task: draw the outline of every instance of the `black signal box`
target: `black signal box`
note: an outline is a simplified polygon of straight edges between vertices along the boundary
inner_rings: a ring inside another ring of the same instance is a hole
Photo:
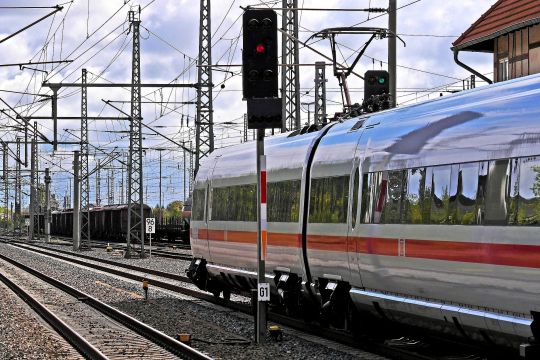
[[[245,99],[256,98],[273,98],[278,96],[278,63],[277,16],[275,10],[246,10],[243,16],[243,39],[242,62],[243,84],[243,96]]]
[[[253,98],[251,99],[247,99],[247,111],[248,129],[263,129],[282,128],[282,103],[280,98]]]
[[[389,72],[382,70],[367,70],[364,76],[364,101],[367,101],[371,96],[376,95],[389,94]]]

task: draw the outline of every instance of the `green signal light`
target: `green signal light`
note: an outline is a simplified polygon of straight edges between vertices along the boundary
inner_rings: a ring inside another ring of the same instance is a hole
[[[379,84],[381,84],[381,85],[385,84],[386,80],[384,77],[380,77],[378,80]]]

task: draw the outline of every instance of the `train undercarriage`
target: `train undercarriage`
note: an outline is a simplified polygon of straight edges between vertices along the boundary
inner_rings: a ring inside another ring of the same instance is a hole
[[[520,338],[476,328],[457,316],[445,317],[443,321],[411,313],[395,307],[388,306],[389,295],[377,302],[375,298],[358,301],[359,293],[370,293],[364,289],[353,288],[349,283],[335,279],[319,278],[308,284],[297,274],[287,272],[283,270],[275,270],[273,278],[267,276],[272,288],[270,305],[272,310],[294,318],[302,318],[308,322],[316,322],[321,326],[356,334],[361,334],[367,331],[372,335],[388,336],[388,330],[396,334],[401,331],[416,335],[450,339],[461,342],[469,346],[478,346],[487,351],[511,351],[518,349],[522,358],[528,360],[540,358],[540,343],[535,339],[540,339],[540,313],[532,312],[533,321],[529,324],[533,334],[526,343]],[[228,300],[232,292],[248,295],[257,285],[256,274],[237,269],[233,272],[214,265],[209,265],[205,259],[194,259],[186,272],[195,285],[201,289]],[[420,299],[411,300],[409,305],[423,303]],[[433,306],[425,301],[424,307]]]

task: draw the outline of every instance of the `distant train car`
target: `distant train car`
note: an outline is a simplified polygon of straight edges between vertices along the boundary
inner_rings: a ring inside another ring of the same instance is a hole
[[[107,205],[102,207],[94,207],[90,209],[90,235],[91,239],[100,239],[114,241],[121,241],[125,240],[128,229],[127,221],[128,219],[128,205]],[[69,209],[52,212],[51,234],[55,235],[71,237],[73,228],[73,209]],[[142,221],[144,222],[146,218],[151,216],[151,209],[148,205],[143,205],[143,217]],[[140,208],[136,204],[135,209]],[[134,217],[131,221],[135,221]]]
[[[533,345],[540,337],[540,78],[537,74],[443,97],[435,100],[329,124],[319,131],[302,133],[295,132],[273,136],[266,141],[268,238],[267,243],[265,277],[272,287],[272,301],[292,312],[315,307],[322,318],[339,327],[351,326],[357,318],[350,314],[364,313],[446,334],[466,337],[475,341],[518,348]],[[234,289],[249,290],[257,284],[256,147],[254,141],[212,152],[202,163],[194,183],[191,243],[194,259],[187,273],[196,285],[217,295]]]
[[[185,218],[165,218],[161,223],[156,219],[157,223],[156,228],[155,239],[161,240],[166,239],[171,242],[179,240],[185,243],[189,243],[189,221]]]
[[[190,197],[183,203],[182,216],[185,219],[189,219],[191,218],[192,206],[192,198]],[[189,220],[188,221],[189,223]]]
[[[186,244],[189,244],[189,236],[191,212],[191,198],[188,198],[183,204],[182,213],[182,217],[171,217],[165,218],[161,221],[159,221],[159,213],[153,215],[156,219],[156,231],[154,237],[152,238],[161,240],[166,239],[171,242],[178,240]]]

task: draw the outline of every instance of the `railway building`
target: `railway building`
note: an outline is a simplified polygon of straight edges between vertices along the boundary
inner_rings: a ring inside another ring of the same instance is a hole
[[[453,49],[457,63],[471,71],[481,78],[483,78],[482,74],[457,60],[460,51],[493,53],[493,82],[498,82],[516,78],[540,72],[540,2],[533,0],[499,0],[461,35],[453,43]]]

